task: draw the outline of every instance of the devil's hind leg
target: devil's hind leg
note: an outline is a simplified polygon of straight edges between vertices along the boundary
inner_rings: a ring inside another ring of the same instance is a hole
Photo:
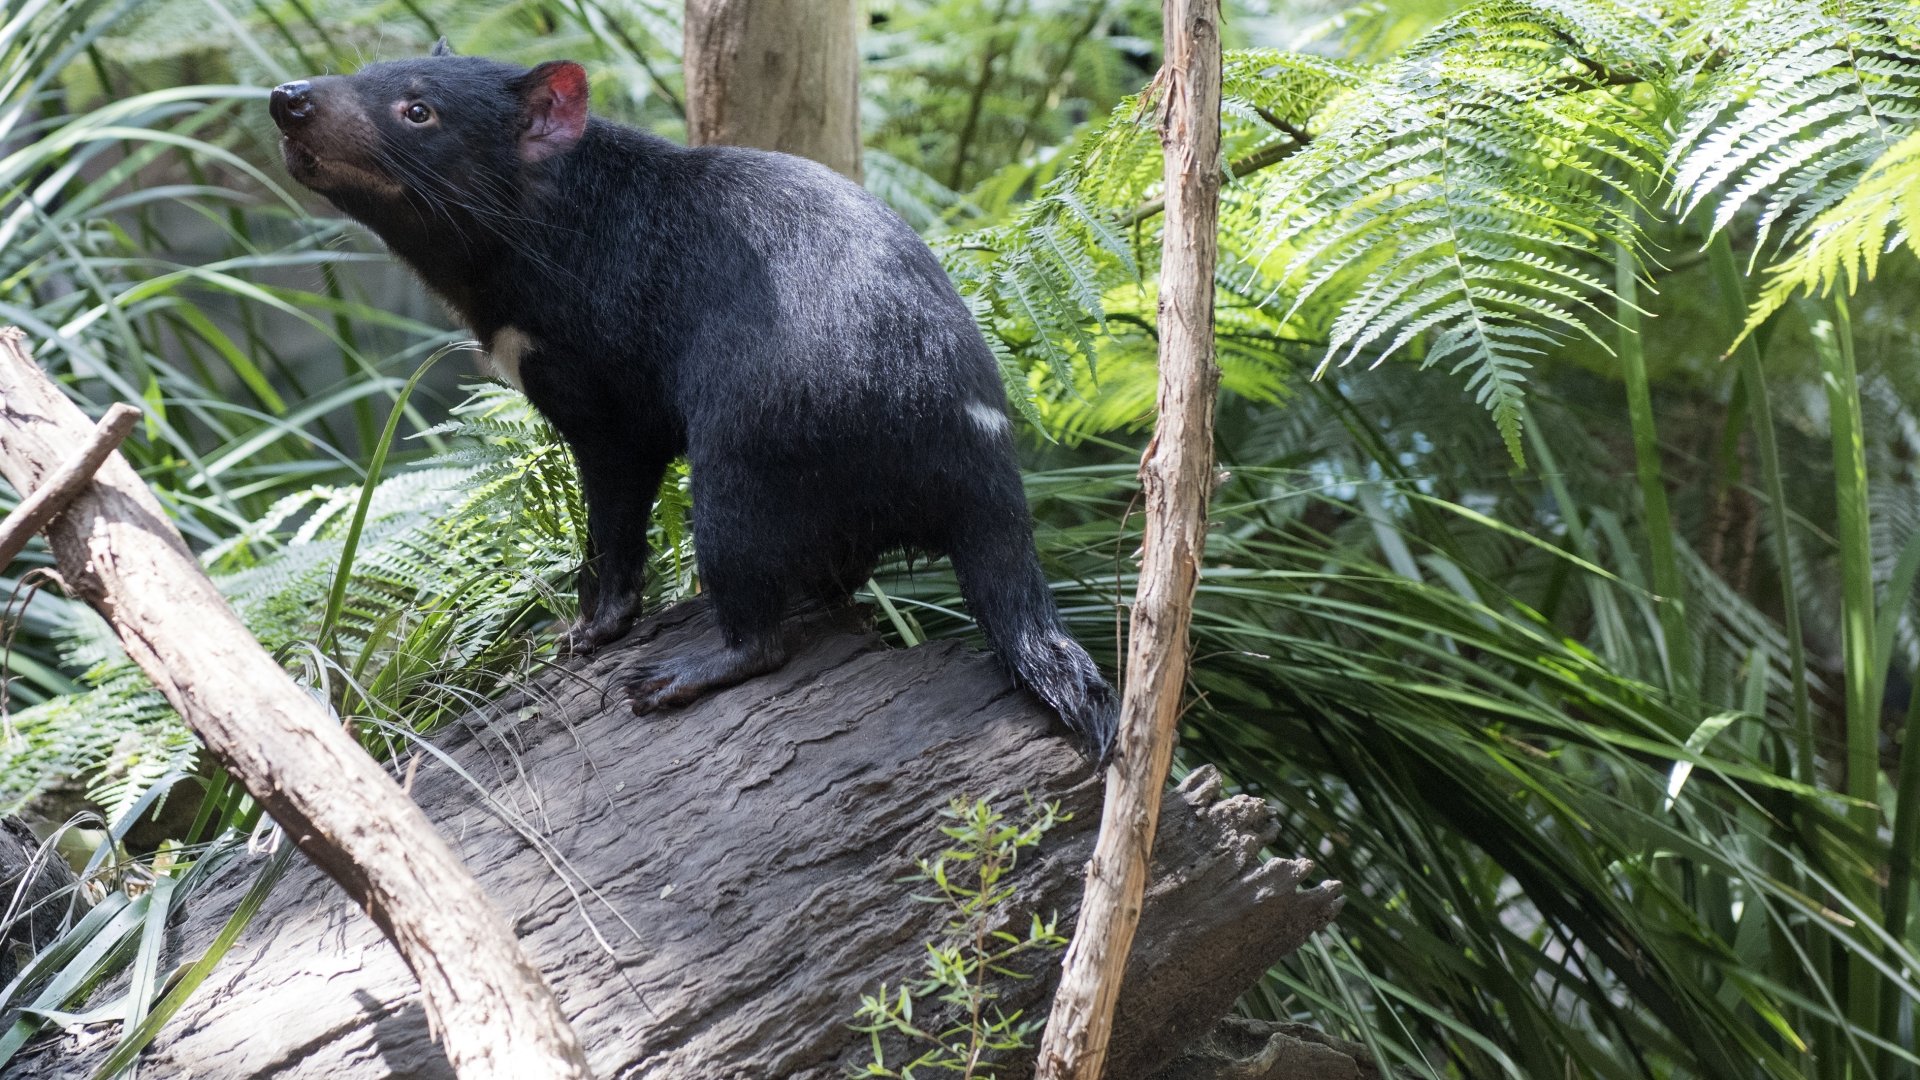
[[[724,498],[717,507],[701,507],[696,493],[696,551],[704,591],[711,599],[722,640],[719,649],[636,665],[623,676],[623,689],[635,714],[688,703],[706,693],[776,669],[786,662],[788,651],[780,629],[788,595],[786,561],[780,555],[783,544],[755,542],[764,537],[748,523],[730,516]]]

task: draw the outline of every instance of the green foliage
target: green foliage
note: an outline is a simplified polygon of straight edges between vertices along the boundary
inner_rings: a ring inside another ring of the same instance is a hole
[[[1081,138],[1060,174],[998,224],[937,239],[936,246],[1002,362],[1012,398],[1051,431],[1079,437],[1150,422],[1157,360],[1153,327],[1158,244],[1142,227],[1160,211],[1154,194],[1162,167],[1151,118],[1158,101],[1151,90],[1116,104],[1106,123]],[[1258,128],[1229,135],[1226,150],[1241,163],[1269,162],[1297,147],[1306,115],[1358,80],[1352,69],[1334,62],[1262,49],[1230,56],[1225,74],[1225,116],[1253,118]],[[1275,365],[1273,345],[1285,339],[1286,317],[1261,303],[1265,298],[1223,276],[1220,361],[1224,388],[1251,399],[1276,402],[1283,397],[1287,367]],[[1224,197],[1231,206],[1246,193],[1230,188]],[[1223,230],[1230,260],[1236,240]]]
[[[1758,0],[1733,6],[1709,22],[1682,103],[1684,120],[1668,154],[1672,204],[1681,214],[1710,206],[1713,232],[1725,229],[1743,209],[1756,206],[1754,255],[1758,257],[1772,238],[1786,248],[1749,315],[1743,335],[1775,313],[1795,291],[1827,292],[1844,272],[1851,289],[1876,270],[1892,227],[1911,242],[1914,210],[1902,208],[1919,173],[1920,147],[1912,138],[1920,132],[1920,15],[1911,4],[1876,0],[1818,3],[1807,0]]]
[[[1150,73],[1159,30],[1159,5],[1151,0],[877,0],[867,7],[872,29],[865,38],[863,73],[868,142],[894,162],[912,166],[947,193],[965,191],[1007,163],[1019,163],[1070,136],[1079,119],[1106,111]]]
[[[1854,292],[1877,273],[1882,255],[1897,248],[1900,239],[1920,236],[1920,131],[1914,131],[1885,152],[1843,198],[1814,217],[1805,228],[1807,242],[1770,268],[1768,280],[1749,314],[1743,335],[1762,324],[1798,293],[1826,295],[1844,280],[1846,293]]]
[[[1605,468],[1605,415],[1539,402],[1534,414],[1546,477],[1505,477],[1472,467],[1502,453],[1498,438],[1470,438],[1473,418],[1435,373],[1383,372],[1303,391],[1280,416],[1231,407],[1223,419],[1222,456],[1234,477],[1216,498],[1193,626],[1196,694],[1183,723],[1183,754],[1220,765],[1231,779],[1282,808],[1276,851],[1308,853],[1348,891],[1337,937],[1313,944],[1247,1007],[1275,1019],[1354,1025],[1341,1031],[1416,1076],[1817,1077],[1801,1047],[1845,1069],[1851,1052],[1891,1029],[1857,1024],[1821,957],[1891,949],[1894,970],[1917,959],[1913,942],[1891,945],[1847,898],[1848,882],[1888,856],[1884,842],[1849,825],[1845,803],[1775,764],[1788,731],[1786,647],[1774,625],[1677,536],[1682,568],[1697,593],[1686,609],[1705,701],[1678,692],[1657,649],[1662,617],[1647,574],[1631,477]],[[1126,463],[1033,476],[1039,514],[1059,525],[1046,536],[1060,597],[1083,642],[1109,640],[1115,598],[1131,595],[1137,528],[1111,535],[1132,494]],[[955,598],[931,583],[895,600],[938,611]],[[1912,986],[1886,986],[1911,1008]]]
[[[916,898],[940,906],[947,917],[942,940],[927,943],[926,976],[891,990],[884,983],[874,995],[863,995],[853,1027],[871,1036],[872,1060],[848,1071],[850,1076],[906,1080],[951,1074],[966,1080],[988,1080],[999,1075],[1007,1054],[1027,1048],[1045,1020],[999,1010],[990,978],[1026,978],[1015,963],[1057,952],[1067,944],[1054,919],[1031,915],[1023,935],[1007,928],[1015,920],[1008,908],[1016,891],[1009,878],[1023,849],[1035,847],[1049,829],[1071,817],[1061,813],[1057,804],[1036,805],[1029,799],[1023,819],[1013,823],[987,799],[955,799],[940,813],[952,823],[940,827],[952,846],[918,862],[918,871],[906,880],[929,883],[937,894]],[[908,1063],[892,1067],[885,1062],[882,1035],[903,1037],[918,1054]]]
[[[1587,265],[1615,243],[1631,249],[1638,243],[1625,193],[1632,178],[1651,171],[1658,127],[1628,96],[1602,92],[1617,75],[1607,61],[1648,64],[1660,54],[1661,28],[1650,20],[1619,17],[1601,7],[1481,4],[1448,21],[1318,117],[1314,143],[1256,182],[1267,215],[1252,229],[1261,239],[1257,261],[1297,311],[1326,289],[1340,294],[1321,368],[1369,354],[1377,364],[1419,341],[1423,363],[1466,374],[1466,388],[1491,411],[1515,460],[1521,460],[1522,389],[1527,369],[1570,335],[1594,335],[1585,320],[1612,291]]]
[[[1230,55],[1225,85],[1228,171],[1240,180],[1222,194],[1223,305],[1249,301],[1273,322],[1263,333],[1318,349],[1318,369],[1409,353],[1450,370],[1492,414],[1515,461],[1521,460],[1525,383],[1543,357],[1586,343],[1607,350],[1613,248],[1650,257],[1641,197],[1669,176],[1669,204],[1681,217],[1710,202],[1717,230],[1764,192],[1755,236],[1798,242],[1752,319],[1763,319],[1791,290],[1831,282],[1843,260],[1878,257],[1899,207],[1912,152],[1895,149],[1920,116],[1920,59],[1910,4],[1726,4],[1681,23],[1623,3],[1485,3],[1468,6],[1386,61],[1364,67],[1265,49]],[[1144,366],[1122,327],[1150,318],[1151,289],[1117,292],[1151,274],[1159,167],[1148,98],[1124,101],[1045,190],[1112,223],[1068,224],[1078,243],[1059,253],[1062,210],[1038,198],[1005,223],[949,241],[988,325],[1013,360],[1043,359],[1055,370],[1033,389],[1080,420],[1079,400],[1109,393],[1095,358],[1120,353],[1112,400],[1138,404]],[[1223,370],[1235,391],[1262,397],[1258,365],[1223,349]],[[1133,229],[1131,257],[1111,251],[1112,226]],[[1140,412],[1112,406],[1096,415],[1108,428]]]
[[[1414,347],[1426,364],[1445,364],[1490,409],[1518,460],[1525,371],[1569,336],[1601,341],[1589,324],[1612,291],[1594,267],[1617,244],[1638,248],[1628,185],[1655,171],[1663,148],[1657,118],[1625,87],[1661,75],[1670,32],[1652,19],[1603,5],[1480,4],[1449,20],[1392,61],[1367,68],[1268,49],[1230,55],[1224,89],[1229,171],[1243,179],[1223,193],[1221,285],[1267,315],[1266,335],[1322,343],[1320,369],[1367,355],[1374,364]],[[1111,290],[1139,277],[1134,264],[1150,260],[1153,236],[1135,232],[1136,257],[1089,258],[1111,250],[1110,229],[1088,223],[1067,256],[1055,254],[1058,213],[1040,198],[1007,226],[955,240],[955,250],[995,252],[989,321],[1014,356],[1035,352],[1060,369],[1072,356],[1087,360],[1082,378],[1053,373],[1066,398],[1100,384],[1090,332],[1113,323]],[[1136,227],[1157,215],[1158,146],[1142,121],[1153,101],[1126,101],[1048,190]],[[1259,397],[1257,365],[1225,353],[1228,386]]]
[[[1918,1076],[1914,840],[1920,833],[1920,628],[1912,602],[1920,496],[1914,200],[1920,45],[1911,4],[1714,0],[1661,8],[1613,0],[1395,1],[1235,11],[1225,83],[1218,453],[1232,476],[1216,500],[1194,626],[1192,691],[1182,750],[1280,807],[1280,852],[1309,854],[1349,887],[1343,919],[1242,1004],[1253,1013],[1333,1027],[1410,1076],[1861,1080]],[[593,64],[596,108],[675,132],[679,89],[677,3],[320,5],[52,2],[0,44],[0,319],[20,322],[76,398],[139,400],[153,418],[128,451],[255,628],[362,730],[402,737],[528,673],[544,656],[578,548],[579,505],[565,456],[511,393],[485,390],[444,427],[430,385],[370,502],[334,641],[317,641],[318,620],[398,377],[451,339],[428,308],[387,285],[365,239],[276,189],[254,87],[432,41],[528,60],[566,52]],[[1139,538],[1132,476],[1155,392],[1160,176],[1151,5],[1077,0],[889,0],[867,44],[868,183],[932,237],[1027,410],[1038,540],[1067,618],[1110,667]],[[84,613],[42,590],[16,637],[0,784],[11,798],[79,776],[122,823],[193,760],[184,734]],[[1012,940],[931,952],[930,999],[881,990],[862,1020],[954,1058],[967,964]],[[950,576],[937,566],[879,577],[903,636],[967,634]],[[685,477],[675,477],[656,526],[661,597],[691,589]],[[981,1047],[1026,1025],[981,1002],[961,1041]],[[245,819],[243,802],[222,801],[195,838]],[[1785,302],[1846,291],[1846,311]],[[34,551],[1,584],[39,577]]]
[[[311,677],[345,716],[364,715],[418,731],[525,671],[532,658],[520,629],[536,612],[568,610],[559,588],[580,560],[584,518],[570,457],[518,394],[486,386],[430,434],[447,437],[454,448],[381,482],[372,496],[330,655],[312,650],[359,486],[320,485],[280,498],[257,522],[205,553],[204,562],[243,620],[271,651],[297,650],[310,658]],[[69,656],[95,658],[85,676],[91,690],[18,711],[11,718],[15,737],[0,756],[0,804],[15,805],[61,777],[90,774],[102,778],[90,794],[115,822],[163,775],[192,767],[193,740],[95,619],[69,627]],[[687,562],[685,529],[672,536],[670,514],[658,525],[667,568]]]
[[[35,1033],[49,1024],[78,1029],[111,1020],[158,1029],[210,972],[213,960],[226,952],[295,849],[286,843],[272,863],[273,871],[260,877],[216,943],[168,989],[157,1009],[152,1006],[163,988],[158,963],[166,946],[168,920],[211,882],[246,848],[246,836],[229,831],[214,842],[188,852],[165,850],[153,866],[151,876],[133,888],[112,889],[77,921],[72,930],[51,943],[0,990],[0,1016],[14,1017],[8,1028],[0,1033],[0,1066],[4,1066]],[[131,975],[112,998],[78,1014],[65,1010],[91,998],[115,972],[131,965]],[[102,1080],[121,1076],[132,1054],[115,1054],[94,1074]]]
[[[1672,199],[1682,214],[1711,205],[1713,230],[1725,229],[1743,207],[1759,203],[1755,233],[1762,246],[1778,228],[1783,241],[1800,239],[1813,219],[1845,199],[1867,169],[1920,123],[1920,11],[1899,0],[1749,0],[1725,5],[1700,22],[1698,52],[1682,102],[1682,121],[1669,153]]]

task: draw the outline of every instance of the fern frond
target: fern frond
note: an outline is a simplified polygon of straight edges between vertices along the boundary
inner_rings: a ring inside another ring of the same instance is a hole
[[[955,237],[943,246],[946,265],[998,355],[1011,358],[1024,353],[1050,365],[1062,380],[1070,380],[1075,357],[1092,364],[1097,356],[1096,333],[1104,330],[1106,317],[1102,296],[1110,286],[1138,275],[1133,254],[1112,220],[1071,190],[1050,191],[1032,203],[1014,223]],[[1018,372],[1005,372],[1011,389],[1022,382]]]
[[[1867,172],[1920,124],[1920,9],[1906,0],[1748,0],[1706,22],[1721,28],[1696,65],[1668,162],[1672,175],[1672,202],[1684,215],[1710,205],[1712,232],[1725,229],[1742,209],[1758,202],[1756,227],[1762,247],[1772,238],[1791,243],[1805,235],[1812,222],[1843,201]]]
[[[1789,255],[1769,268],[1767,282],[1753,305],[1741,334],[1742,339],[1799,293],[1827,295],[1844,278],[1846,292],[1851,293],[1877,273],[1881,256],[1898,248],[1904,242],[1911,249],[1920,235],[1920,131],[1915,131],[1879,158],[1843,199],[1817,216],[1807,230],[1805,238]]]
[[[996,354],[1011,396],[1030,420],[1041,421],[1032,395],[1055,395],[1043,411],[1053,424],[1071,416],[1062,431],[1085,434],[1103,425],[1129,426],[1137,420],[1138,391],[1145,385],[1131,359],[1137,344],[1115,336],[1108,318],[1116,302],[1138,320],[1149,317],[1157,245],[1147,227],[1156,213],[1163,164],[1153,116],[1155,87],[1120,102],[1103,123],[1082,137],[1048,185],[1011,219],[987,228],[934,241]],[[1249,158],[1294,148],[1298,136],[1328,102],[1361,83],[1363,68],[1326,59],[1257,48],[1227,54],[1224,93],[1225,151],[1231,159]],[[1258,375],[1243,366],[1228,373],[1228,386],[1265,399],[1277,394],[1278,367]],[[1069,399],[1096,392],[1118,394],[1113,403],[1069,405]],[[1126,368],[1110,386],[1101,372],[1111,352]],[[1247,188],[1230,187],[1223,200],[1248,199]],[[1047,368],[1043,376],[1030,377],[1030,363]]]
[[[509,640],[529,609],[558,595],[580,556],[584,511],[571,459],[522,396],[496,387],[483,387],[434,432],[456,440],[447,453],[384,479],[374,491],[346,595],[338,637],[368,686],[381,688],[382,696],[352,705],[418,727],[459,702],[460,693],[491,678],[520,653]],[[132,807],[155,781],[190,762],[196,744],[164,701],[117,647],[98,619],[88,615],[67,632],[67,661],[87,666],[87,691],[19,711],[11,719],[17,738],[0,747],[0,808],[16,804],[62,776],[87,776],[91,796],[116,813]],[[311,639],[337,564],[348,513],[361,494],[356,486],[318,485],[279,499],[259,521],[202,558],[241,619],[271,652]],[[684,584],[688,536],[672,525],[685,500],[663,495],[656,545],[672,588]],[[405,642],[408,629],[430,624],[443,647],[424,657]]]
[[[1037,401],[1038,423],[1070,442],[1105,432],[1149,429],[1154,422],[1158,383],[1158,342],[1140,320],[1114,318],[1109,334],[1101,339],[1098,378],[1088,364],[1075,364],[1073,385],[1058,385],[1054,369],[1039,368],[1030,374],[1028,391]],[[1284,328],[1277,314],[1250,295],[1235,294],[1224,280],[1215,315],[1215,343],[1221,390],[1241,400],[1276,406],[1290,397],[1289,381],[1295,373],[1288,354],[1304,354],[1305,348],[1284,338]],[[1157,291],[1149,289],[1130,299],[1144,310],[1157,306]]]
[[[1222,90],[1223,112],[1243,118],[1250,128],[1271,130],[1274,118],[1302,129],[1338,95],[1364,83],[1369,67],[1313,55],[1264,48],[1233,51],[1224,57]]]
[[[1252,183],[1266,212],[1254,261],[1266,269],[1274,293],[1292,293],[1291,316],[1324,296],[1334,305],[1321,369],[1366,355],[1375,363],[1424,342],[1423,362],[1467,375],[1467,387],[1491,411],[1515,460],[1520,460],[1521,407],[1526,371],[1553,345],[1574,336],[1607,346],[1589,325],[1613,290],[1594,268],[1614,243],[1637,249],[1641,239],[1632,217],[1631,180],[1653,172],[1661,140],[1651,117],[1615,84],[1624,81],[1613,66],[1659,64],[1667,31],[1652,17],[1626,6],[1591,3],[1533,4],[1499,2],[1475,6],[1445,24],[1329,108],[1310,146]]]

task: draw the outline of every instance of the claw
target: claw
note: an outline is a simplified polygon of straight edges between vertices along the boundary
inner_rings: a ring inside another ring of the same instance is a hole
[[[736,684],[748,678],[773,670],[785,661],[785,648],[776,640],[753,648],[723,649],[713,653],[677,657],[634,667],[622,680],[622,687],[633,714],[642,715],[659,709],[687,705],[709,691]]]
[[[628,633],[638,616],[640,605],[637,597],[630,602],[614,605],[604,605],[591,614],[584,614],[573,622],[565,634],[564,647],[570,656],[589,656],[602,647],[620,639]]]
[[[665,705],[663,692],[673,681],[672,676],[656,668],[646,668],[625,682],[624,689],[629,707],[634,715],[644,715]]]
[[[643,715],[661,709],[685,705],[695,700],[711,687],[711,683],[703,681],[695,663],[684,660],[667,662],[642,668],[625,681],[624,688],[629,706],[634,715]]]

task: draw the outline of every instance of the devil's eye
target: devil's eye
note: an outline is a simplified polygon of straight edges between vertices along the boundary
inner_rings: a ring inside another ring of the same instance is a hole
[[[432,112],[426,105],[415,103],[406,108],[403,113],[404,117],[410,122],[417,125],[429,122],[432,118]]]

